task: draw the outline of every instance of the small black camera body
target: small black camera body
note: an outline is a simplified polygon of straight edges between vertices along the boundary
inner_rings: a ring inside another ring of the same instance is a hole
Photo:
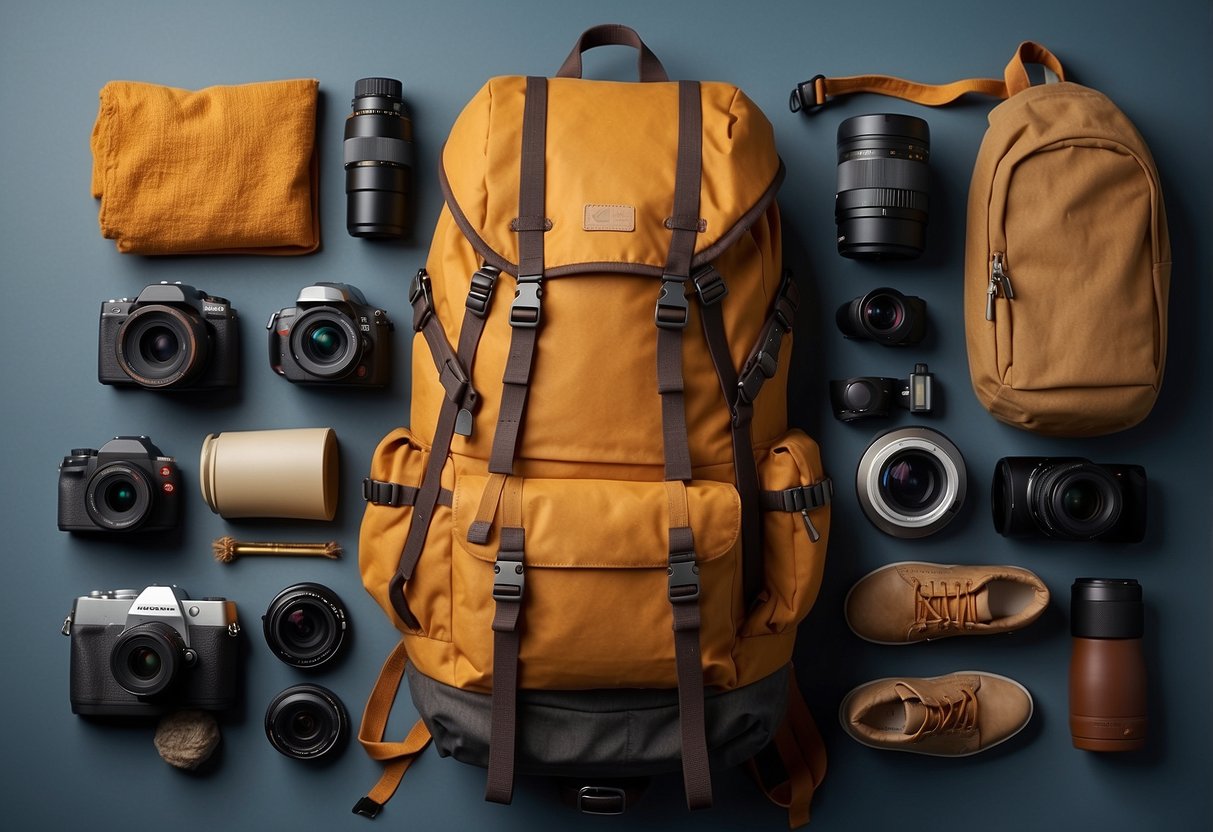
[[[927,306],[925,301],[918,297],[905,295],[893,288],[884,287],[875,289],[840,306],[836,314],[836,324],[845,337],[857,339],[870,339],[887,346],[912,346],[920,343],[926,335]]]
[[[1067,540],[1097,540],[1111,542],[1139,542],[1144,538],[1147,518],[1147,478],[1143,466],[1099,464],[1078,457],[1004,457],[996,465],[992,487],[992,510],[995,529],[1004,536],[1039,536]]]
[[[83,715],[122,716],[153,715],[182,708],[225,710],[236,700],[239,675],[239,626],[235,602],[220,598],[193,600],[179,587],[150,586],[140,592],[133,590],[95,591],[77,598],[61,632],[71,637],[70,696],[72,712]]]
[[[200,389],[235,386],[238,376],[238,328],[236,312],[226,299],[209,295],[189,285],[163,282],[145,287],[134,300],[125,298],[107,300],[101,305],[99,337],[98,378],[104,384],[137,386],[157,390]]]
[[[929,372],[927,364],[917,363],[906,381],[888,377],[858,377],[830,381],[831,402],[835,417],[840,421],[847,422],[874,417],[887,417],[895,404],[907,409],[913,414],[932,414],[934,398],[934,374]]]
[[[393,326],[384,310],[370,306],[358,288],[346,284],[321,282],[302,288],[294,306],[273,313],[268,323],[270,364],[276,373],[295,383],[382,387],[389,383],[391,368],[391,334]]]
[[[145,436],[120,436],[106,443],[98,450],[88,448],[74,449],[61,462],[59,470],[58,526],[60,530],[73,532],[114,531],[164,531],[177,525],[180,505],[180,475],[174,459],[166,456]]]

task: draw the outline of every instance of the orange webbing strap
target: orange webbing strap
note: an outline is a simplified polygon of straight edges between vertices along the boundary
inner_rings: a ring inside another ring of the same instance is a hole
[[[402,742],[383,742],[389,715],[403,677],[408,660],[405,644],[402,639],[386,660],[372,691],[362,718],[358,739],[370,758],[385,762],[385,769],[379,781],[353,808],[354,813],[373,819],[392,796],[410,765],[431,741],[431,734],[422,720],[418,720]]]
[[[789,828],[797,828],[808,823],[810,818],[810,806],[813,794],[824,778],[826,771],[826,754],[823,741],[797,685],[794,668],[790,668],[788,698],[785,716],[774,737],[775,748],[788,776],[787,780],[771,787],[762,778],[755,760],[751,759],[746,767],[771,802],[788,810]]]
[[[803,111],[810,112],[822,106],[835,97],[859,93],[873,93],[899,98],[928,106],[942,106],[953,102],[967,94],[976,94],[1005,99],[1031,86],[1025,64],[1034,63],[1044,66],[1049,80],[1065,81],[1064,72],[1059,60],[1046,48],[1034,42],[1024,41],[1019,47],[1005,70],[1003,79],[971,78],[944,84],[926,84],[886,75],[866,75],[832,78],[820,75],[798,85],[791,95],[789,104],[793,112]]]

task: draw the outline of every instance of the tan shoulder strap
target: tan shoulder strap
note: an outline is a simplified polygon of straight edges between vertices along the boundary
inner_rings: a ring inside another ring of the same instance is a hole
[[[370,757],[385,763],[384,772],[376,785],[353,808],[354,813],[373,819],[395,792],[410,765],[431,742],[431,734],[422,720],[418,720],[402,742],[383,742],[389,716],[408,662],[407,650],[402,639],[386,660],[376,681],[362,718],[358,739]]]
[[[1065,81],[1062,64],[1048,49],[1034,42],[1026,41],[1021,43],[1012,59],[1006,66],[1003,79],[983,78],[969,78],[945,84],[926,84],[886,75],[865,75],[831,78],[820,75],[798,85],[790,96],[789,107],[794,112],[813,112],[835,97],[859,93],[873,93],[899,98],[928,106],[942,106],[953,102],[967,94],[978,94],[1000,99],[1006,99],[1032,85],[1025,66],[1031,63],[1042,65],[1048,82]]]
[[[751,775],[770,801],[788,811],[790,829],[794,829],[809,823],[812,797],[824,778],[827,764],[824,743],[796,682],[795,669],[790,666],[787,707],[784,719],[777,730],[772,743],[787,776],[783,782],[771,785],[764,780],[756,759],[749,760],[747,767]]]

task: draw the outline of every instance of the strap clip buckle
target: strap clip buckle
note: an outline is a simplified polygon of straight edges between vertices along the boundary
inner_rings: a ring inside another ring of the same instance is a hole
[[[664,329],[686,329],[689,313],[689,307],[682,280],[668,275],[664,275],[654,314],[654,321],[657,327]]]
[[[819,74],[812,78],[797,85],[790,95],[789,106],[792,113],[803,112],[807,114],[813,114],[825,106],[829,99],[825,96],[825,75]],[[817,90],[818,81],[822,82],[822,99],[818,101]]]
[[[494,565],[494,581],[492,595],[494,601],[521,602],[525,587],[525,569],[522,560],[514,560],[504,559],[499,555]]]
[[[672,554],[668,566],[668,592],[670,602],[674,604],[696,602],[700,594],[700,584],[699,569],[693,552]]]
[[[790,488],[782,492],[783,510],[787,512],[812,511],[830,504],[832,500],[834,491],[832,479],[827,477],[818,482],[808,485]]]
[[[484,318],[487,314],[496,281],[500,274],[500,270],[493,266],[486,264],[473,274],[466,301],[466,308],[477,317]]]
[[[411,283],[409,293],[409,303],[415,310],[413,327],[415,331],[421,331],[433,313],[433,306],[431,282],[427,272],[424,268],[418,270]],[[420,302],[421,308],[420,315],[416,311]]]
[[[706,306],[714,304],[722,300],[728,293],[728,287],[719,271],[713,265],[709,264],[700,269],[692,278],[694,284],[699,297],[700,304]]]
[[[626,791],[622,788],[611,786],[584,786],[577,793],[577,809],[582,813],[605,816],[623,814],[627,807]]]
[[[370,819],[376,818],[384,806],[368,796],[364,796],[355,805],[352,810],[353,813]]]
[[[398,483],[381,481],[364,478],[362,484],[363,500],[376,505],[385,505],[393,507],[404,505],[402,486]]]
[[[516,293],[510,311],[510,323],[511,327],[528,328],[537,328],[541,319],[542,275],[521,275],[517,277]]]

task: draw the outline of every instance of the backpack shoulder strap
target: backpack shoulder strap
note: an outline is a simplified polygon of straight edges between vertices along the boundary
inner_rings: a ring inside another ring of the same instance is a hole
[[[1007,65],[1002,79],[984,78],[969,78],[945,84],[926,84],[886,75],[865,75],[831,78],[820,75],[797,85],[790,96],[789,105],[793,112],[813,113],[833,98],[856,93],[873,93],[899,98],[928,106],[942,106],[953,102],[967,94],[978,94],[1000,99],[1005,99],[1029,87],[1031,83],[1025,66],[1031,62],[1044,67],[1046,80],[1050,82],[1065,81],[1064,70],[1059,60],[1046,47],[1034,42],[1026,41],[1021,43],[1012,59]]]
[[[408,661],[407,652],[403,638],[388,657],[375,684],[363,715],[358,740],[371,758],[384,762],[385,768],[380,780],[353,808],[354,813],[370,818],[376,817],[395,792],[410,765],[432,741],[430,733],[423,720],[418,720],[403,741],[387,742],[383,741],[390,712],[398,692]]]

